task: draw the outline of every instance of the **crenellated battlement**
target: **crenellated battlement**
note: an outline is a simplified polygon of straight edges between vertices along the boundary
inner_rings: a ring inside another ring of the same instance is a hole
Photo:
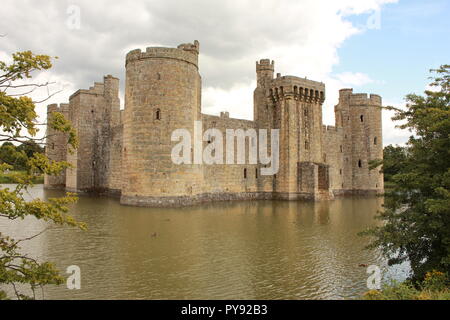
[[[380,106],[382,105],[382,101],[381,96],[380,96],[376,94],[358,93],[353,93],[353,89],[345,88],[347,89],[343,89],[339,90],[339,97],[340,103],[348,104],[350,106],[373,105]]]
[[[322,104],[325,99],[325,85],[321,82],[314,81],[303,78],[296,77],[292,76],[283,76],[272,80],[270,88],[267,91],[267,97],[273,101],[277,101],[286,98],[292,98],[299,101],[319,103]]]
[[[96,95],[104,95],[108,94],[118,96],[119,88],[118,86],[119,80],[118,78],[111,75],[107,75],[103,77],[103,82],[94,82],[93,86],[89,87],[89,89],[79,89],[69,97],[69,101],[70,100],[81,94]]]
[[[229,118],[229,112],[225,111],[221,111],[223,112],[220,112],[220,118]]]
[[[126,65],[130,62],[142,60],[147,59],[174,59],[184,61],[194,65],[198,68],[199,43],[196,39],[193,44],[188,43],[184,44],[180,44],[177,48],[161,47],[147,47],[144,53],[139,49],[135,49],[129,52],[126,56]]]
[[[260,61],[256,61],[256,68],[257,72],[260,71],[266,71],[266,70],[270,71],[274,71],[274,61],[269,59],[260,59]]]
[[[47,113],[56,112],[60,112],[64,114],[64,113],[68,112],[69,108],[69,104],[65,103],[60,103],[62,104],[51,104],[47,105]]]
[[[198,55],[199,53],[199,41],[195,40],[194,39],[194,43],[187,43],[181,44],[176,47],[179,49],[181,49],[185,51],[192,52]]]

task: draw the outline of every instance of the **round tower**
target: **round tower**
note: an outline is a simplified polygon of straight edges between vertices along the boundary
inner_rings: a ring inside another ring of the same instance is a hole
[[[382,192],[384,187],[383,182],[383,175],[378,168],[370,170],[371,160],[383,159],[382,126],[382,102],[380,96],[372,94],[369,96],[364,93],[352,93],[352,91],[341,91],[339,114],[338,123],[341,119],[344,129],[344,149],[346,169],[344,173],[352,177],[351,184],[348,178],[344,188],[351,189],[357,193],[377,193]]]
[[[198,71],[199,42],[195,40],[194,44],[182,44],[175,48],[150,47],[144,52],[138,49],[128,53],[126,57],[126,78],[123,141],[123,155],[122,162],[123,182],[121,200],[122,204],[149,206],[176,205],[187,197],[193,201],[196,195],[201,193],[201,185],[202,171],[199,165],[183,164],[172,163],[171,154],[172,147],[176,143],[171,141],[172,132],[177,129],[186,129],[190,132],[193,142],[195,121],[201,120],[201,78]]]

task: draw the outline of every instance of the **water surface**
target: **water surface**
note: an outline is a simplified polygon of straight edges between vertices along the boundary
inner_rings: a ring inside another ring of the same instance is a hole
[[[358,232],[376,223],[373,217],[382,205],[382,198],[348,198],[319,202],[254,201],[218,202],[183,208],[144,208],[121,206],[117,199],[82,196],[71,211],[75,218],[88,224],[88,232],[66,227],[53,227],[23,248],[39,259],[52,261],[64,272],[69,265],[78,265],[81,269],[81,290],[69,290],[64,286],[45,288],[45,299],[52,299],[339,299],[356,297],[366,290],[367,270],[359,264],[375,264],[383,267],[385,263],[378,252],[363,250],[369,240],[358,236]],[[30,219],[12,225],[0,218],[0,231],[12,234],[19,238],[38,232],[45,227],[44,223]],[[62,195],[60,191],[46,191],[39,185],[30,190],[30,196],[47,198]],[[392,268],[388,273],[395,278],[404,277],[404,271]]]

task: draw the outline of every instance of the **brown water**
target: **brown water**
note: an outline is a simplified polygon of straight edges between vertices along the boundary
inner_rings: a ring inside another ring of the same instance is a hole
[[[53,261],[63,273],[69,265],[78,265],[81,269],[81,290],[68,290],[65,285],[45,288],[45,299],[52,299],[338,299],[355,297],[367,290],[366,283],[367,278],[366,269],[358,264],[375,264],[381,267],[385,265],[378,252],[363,250],[369,239],[357,237],[358,232],[376,223],[373,218],[382,203],[382,198],[348,198],[316,203],[308,202],[262,201],[238,202],[220,202],[179,209],[142,208],[121,206],[117,199],[94,197],[81,197],[71,212],[77,219],[88,223],[89,231],[83,231],[65,227],[55,227],[26,245],[24,249],[39,259]],[[11,225],[0,218],[0,231],[20,237],[42,230],[46,224],[30,219]],[[44,191],[41,185],[30,191],[33,197],[47,197],[63,194],[57,191]],[[390,278],[404,278],[405,270],[389,269]]]

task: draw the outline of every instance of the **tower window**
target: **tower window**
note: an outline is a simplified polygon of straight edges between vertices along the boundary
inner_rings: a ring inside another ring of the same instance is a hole
[[[53,142],[51,145],[51,149],[54,149],[55,145]]]
[[[247,170],[248,169],[244,168],[244,179],[248,178],[247,177]]]
[[[364,120],[364,116],[362,115],[360,115],[360,121],[363,122]]]
[[[340,146],[340,152],[342,153],[343,152],[343,148],[341,144]]]
[[[339,172],[340,175],[342,175],[342,169],[340,169]]]
[[[377,145],[377,137],[374,137],[374,145]]]
[[[309,150],[309,142],[307,141],[305,141],[305,149],[308,150]]]
[[[256,168],[255,171],[255,178],[258,179],[258,168]]]
[[[362,165],[362,161],[360,160],[358,160],[358,167],[360,167],[361,169]]]
[[[161,74],[159,73],[157,73],[156,78],[157,80],[161,80]]]
[[[155,116],[156,120],[161,120],[161,113],[160,109],[157,109],[156,112]]]

